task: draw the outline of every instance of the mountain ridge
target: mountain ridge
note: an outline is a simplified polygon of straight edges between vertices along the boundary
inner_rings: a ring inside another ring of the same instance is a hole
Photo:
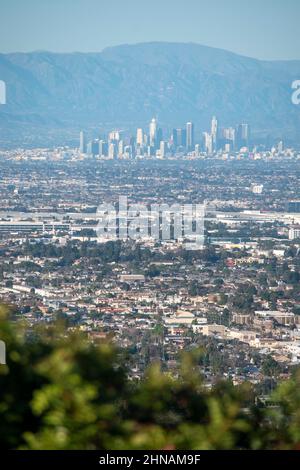
[[[193,43],[173,43],[156,41],[152,42],[107,47],[100,52],[82,53],[59,53],[44,51],[0,54],[0,78],[7,84],[7,104],[0,107],[0,128],[2,135],[12,135],[15,127],[20,133],[37,132],[46,134],[56,130],[77,132],[81,128],[94,129],[107,127],[113,124],[130,129],[136,125],[146,125],[153,115],[158,115],[163,126],[179,126],[192,119],[199,131],[207,129],[212,115],[216,114],[224,126],[235,125],[239,122],[248,121],[253,129],[269,135],[299,137],[300,121],[300,107],[291,103],[292,92],[291,85],[294,80],[300,79],[300,60],[276,61],[266,61],[240,55],[233,52]]]

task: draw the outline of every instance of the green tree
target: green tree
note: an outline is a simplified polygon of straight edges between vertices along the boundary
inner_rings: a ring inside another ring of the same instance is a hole
[[[176,377],[162,372],[158,363],[151,364],[144,379],[137,381],[129,380],[124,361],[124,354],[107,343],[92,344],[81,332],[67,333],[62,324],[32,328],[21,322],[12,322],[9,318],[9,310],[0,307],[0,338],[7,346],[7,365],[0,365],[0,440],[3,448],[26,449],[100,449],[259,449],[298,448],[300,443],[300,371],[296,371],[292,379],[281,384],[272,397],[277,407],[255,406],[254,388],[247,383],[237,388],[229,382],[220,382],[211,389],[205,387],[199,374],[199,363],[204,360],[201,352],[195,349],[182,355],[180,371]],[[222,362],[212,350],[210,354],[216,367],[222,367]],[[267,366],[272,372],[275,366],[269,359]]]

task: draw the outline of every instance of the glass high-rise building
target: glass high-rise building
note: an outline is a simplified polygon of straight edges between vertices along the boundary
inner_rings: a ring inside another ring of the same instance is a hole
[[[143,146],[144,142],[143,128],[142,130],[142,128],[138,128],[137,131],[136,140],[136,144],[140,146]]]
[[[151,146],[155,147],[156,146],[157,130],[157,122],[155,118],[153,118],[150,123],[149,129],[150,145]]]
[[[191,122],[187,122],[186,125],[186,146],[188,150],[193,150],[194,148],[194,124]]]
[[[80,140],[79,149],[81,153],[85,153],[86,151],[86,145],[85,136],[83,131],[81,131],[80,134]]]
[[[99,143],[99,156],[107,156],[108,154],[108,143],[106,141],[102,140],[100,140]]]
[[[173,145],[175,148],[176,149],[179,147],[186,147],[187,143],[187,134],[186,129],[178,128],[177,129],[173,129],[172,136]]]
[[[249,124],[245,123],[244,123],[237,125],[236,140],[237,148],[239,149],[243,147],[249,147],[250,135],[250,128]]]
[[[217,116],[213,116],[211,124],[211,133],[212,141],[213,151],[216,151],[218,148],[218,121],[216,117]]]

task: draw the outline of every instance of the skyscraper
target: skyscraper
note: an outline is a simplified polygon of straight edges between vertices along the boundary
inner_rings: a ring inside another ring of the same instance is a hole
[[[224,128],[222,131],[222,145],[227,146],[226,148],[231,150],[235,149],[236,143],[236,131],[234,128],[230,127],[231,128]],[[229,144],[229,148],[228,146]]]
[[[86,147],[85,136],[83,131],[81,131],[80,134],[80,142],[79,149],[81,153],[85,153],[86,151]]]
[[[157,122],[155,118],[153,118],[150,123],[149,130],[150,142],[150,146],[156,147],[157,128]]]
[[[142,146],[143,146],[144,142],[143,128],[142,130],[142,128],[138,128],[137,130],[136,141],[137,145]]]
[[[106,141],[102,140],[100,140],[99,143],[99,156],[107,156],[108,154],[108,145]]]
[[[158,149],[160,145],[160,143],[163,139],[163,133],[162,128],[158,128],[156,134],[156,149]]]
[[[132,146],[130,145],[126,145],[124,148],[124,157],[128,159],[128,158],[132,158]]]
[[[278,153],[279,151],[280,153],[283,152],[284,148],[284,142],[282,141],[280,141],[277,146]]]
[[[122,140],[120,140],[118,144],[118,157],[121,158],[123,156],[124,152],[124,141]]]
[[[98,140],[95,140],[88,142],[86,152],[89,156],[95,156],[99,154],[99,142]]]
[[[186,129],[178,128],[177,129],[173,129],[172,136],[173,145],[176,150],[179,147],[186,147],[187,143],[187,134]]]
[[[213,116],[211,123],[211,132],[212,136],[216,136],[217,134],[218,126],[218,122],[216,116]]]
[[[196,156],[199,156],[200,155],[201,147],[200,149],[200,144],[196,144],[195,147],[195,152]]]
[[[116,156],[116,145],[114,143],[110,143],[109,145],[108,152],[108,156],[110,159],[114,159]]]
[[[172,139],[172,144],[175,149],[177,148],[177,131],[178,130],[174,129],[172,131],[171,141]]]
[[[212,154],[213,152],[213,135],[209,133],[205,132],[204,135],[204,147],[207,154]]]
[[[186,144],[187,150],[193,150],[194,148],[194,126],[192,122],[187,122],[186,125]]]
[[[122,136],[121,131],[117,130],[116,130],[109,132],[109,140],[115,142],[116,142],[122,139]]]
[[[159,151],[160,149],[159,154],[162,159],[163,158],[166,156],[167,150],[167,142],[163,141],[160,141],[160,146]]]
[[[211,124],[211,133],[212,141],[213,151],[216,151],[218,148],[218,121],[216,117],[217,116],[213,116]]]
[[[237,125],[237,134],[236,138],[237,148],[239,149],[243,147],[249,147],[250,133],[250,128],[249,124],[245,123],[244,123]]]

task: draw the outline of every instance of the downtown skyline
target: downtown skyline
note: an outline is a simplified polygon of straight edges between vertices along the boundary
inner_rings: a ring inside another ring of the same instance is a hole
[[[250,135],[250,125],[247,123],[240,123],[233,127],[221,127],[217,117],[213,116],[211,122],[209,131],[195,132],[195,126],[193,122],[189,121],[182,127],[174,127],[170,133],[161,127],[157,119],[153,117],[148,125],[148,128],[138,127],[134,135],[121,129],[111,130],[105,133],[101,132],[101,136],[93,139],[87,139],[86,134],[83,130],[80,131],[79,140],[79,153],[91,156],[107,157],[112,159],[117,158],[154,157],[163,158],[178,155],[189,155],[200,156],[201,152],[210,155],[219,151],[233,152],[240,151],[249,152],[251,140]],[[283,142],[281,142],[282,149],[283,151]]]

